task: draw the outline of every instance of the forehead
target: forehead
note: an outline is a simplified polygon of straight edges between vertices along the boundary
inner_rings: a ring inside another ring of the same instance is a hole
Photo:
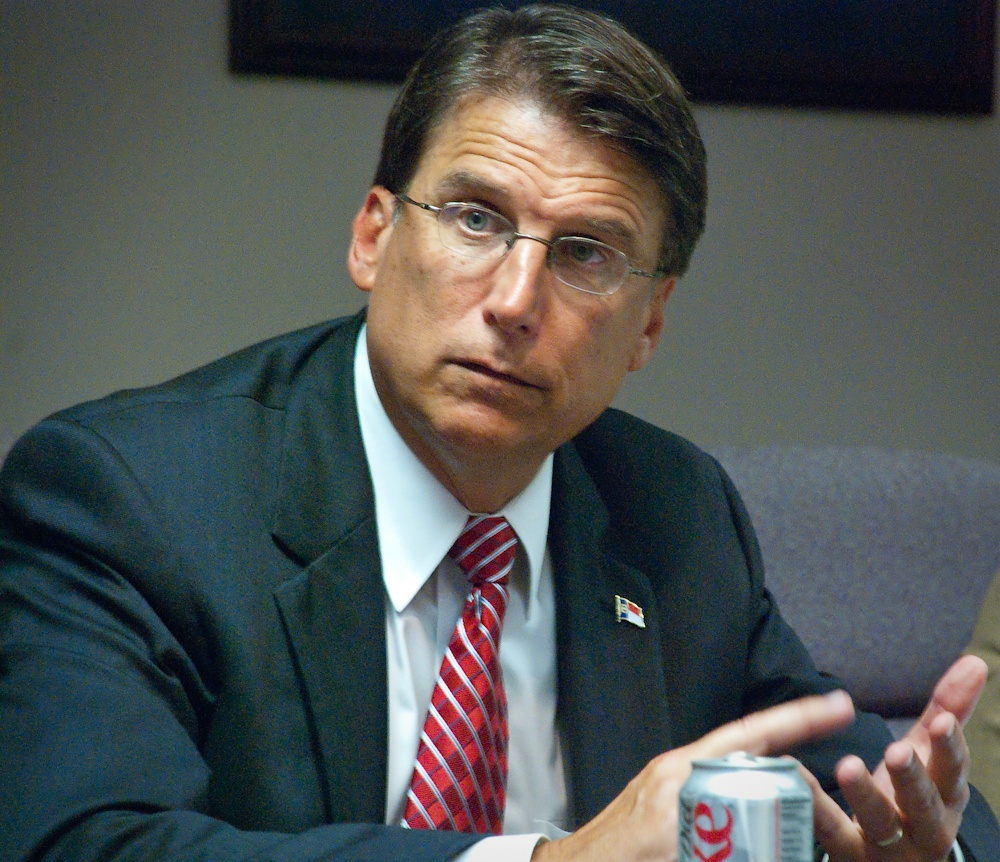
[[[657,243],[665,225],[665,210],[661,195],[650,173],[625,151],[584,132],[527,99],[510,100],[493,97],[473,97],[462,100],[448,112],[429,137],[412,183],[413,190],[447,196],[481,193],[502,198],[501,203],[533,208],[541,218],[588,215],[624,222],[630,232],[653,237]]]

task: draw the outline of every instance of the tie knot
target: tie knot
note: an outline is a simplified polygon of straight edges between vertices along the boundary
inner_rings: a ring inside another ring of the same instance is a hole
[[[449,556],[456,562],[466,575],[473,587],[479,587],[488,582],[504,584],[512,567],[518,540],[515,532],[505,518],[497,516],[474,515],[469,517],[465,527],[449,552]]]

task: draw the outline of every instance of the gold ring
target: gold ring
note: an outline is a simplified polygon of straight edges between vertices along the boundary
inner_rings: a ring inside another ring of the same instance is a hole
[[[896,831],[893,835],[886,839],[874,842],[877,847],[884,848],[892,847],[900,842],[904,835],[904,831],[902,827],[898,826]]]

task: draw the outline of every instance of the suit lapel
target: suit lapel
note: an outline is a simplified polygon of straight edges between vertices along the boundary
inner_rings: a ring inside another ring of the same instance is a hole
[[[278,545],[305,567],[300,575],[280,586],[274,593],[301,683],[326,791],[330,821],[379,822],[384,818],[387,735],[388,737],[384,591],[378,547],[372,486],[358,426],[353,381],[353,347],[364,315],[359,315],[349,324],[337,327],[301,367],[288,407],[273,535]]]
[[[607,531],[607,510],[571,443],[557,452],[549,539],[554,571],[557,610],[558,714],[565,747],[575,823],[579,827],[610,803],[653,756],[671,747],[657,608],[650,583],[642,573],[617,560]],[[629,598],[643,608],[646,628],[615,620],[615,595]]]
[[[384,633],[385,619],[377,542],[373,517],[309,566],[304,574],[280,587],[275,595],[305,694],[321,772],[328,798],[328,816],[332,822],[380,822],[385,816],[385,780],[387,764],[387,693]]]

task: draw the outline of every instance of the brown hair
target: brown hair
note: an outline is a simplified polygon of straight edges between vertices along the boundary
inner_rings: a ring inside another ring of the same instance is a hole
[[[705,226],[707,192],[705,151],[685,92],[665,62],[618,23],[598,14],[555,4],[532,4],[511,11],[495,8],[475,13],[439,33],[410,72],[387,120],[375,183],[395,192],[405,191],[416,172],[431,133],[461,98],[472,93],[506,98],[529,97],[546,110],[627,153],[655,178],[671,217],[661,244],[659,268],[667,274],[683,275]]]

